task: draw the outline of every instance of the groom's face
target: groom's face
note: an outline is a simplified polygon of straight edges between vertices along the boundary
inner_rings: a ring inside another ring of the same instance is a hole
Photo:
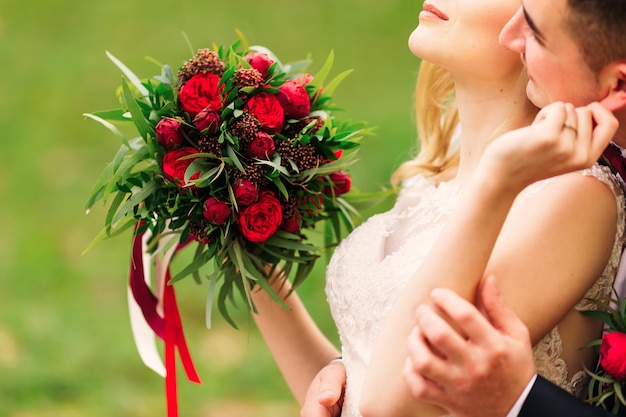
[[[578,107],[603,98],[596,76],[584,61],[582,53],[578,45],[565,28],[567,0],[522,0],[522,6],[505,26],[500,35],[500,44],[520,54],[528,72],[527,96],[536,106],[541,107],[556,101],[571,102]]]

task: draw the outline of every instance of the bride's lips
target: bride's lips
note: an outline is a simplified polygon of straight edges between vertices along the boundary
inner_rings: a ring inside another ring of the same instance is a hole
[[[446,20],[445,21],[449,20],[449,17],[434,6],[430,3],[424,2],[423,5],[423,12],[425,12],[433,15],[437,17],[442,20]]]

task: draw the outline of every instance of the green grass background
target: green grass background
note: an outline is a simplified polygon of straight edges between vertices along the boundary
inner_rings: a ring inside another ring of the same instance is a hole
[[[388,184],[389,174],[411,153],[415,140],[412,112],[413,89],[418,63],[405,44],[416,23],[421,1],[397,0],[372,1],[340,0],[243,0],[235,1],[187,0],[172,1],[124,0],[92,1],[64,0],[0,0],[0,417],[165,416],[164,381],[143,366],[136,352],[127,319],[126,288],[130,235],[103,242],[81,257],[81,253],[101,228],[105,208],[98,207],[86,216],[83,205],[98,175],[120,145],[110,132],[80,114],[116,107],[115,90],[120,82],[120,72],[104,55],[108,49],[142,77],[153,75],[155,67],[143,59],[149,55],[176,68],[191,55],[181,34],[185,31],[195,48],[231,43],[236,37],[235,28],[241,29],[252,43],[268,46],[284,61],[299,60],[310,52],[314,60],[313,71],[319,68],[332,48],[336,53],[335,74],[352,67],[355,71],[336,92],[336,102],[346,109],[344,117],[368,121],[378,134],[363,141],[359,162],[351,170],[356,188],[373,192]],[[198,286],[191,279],[176,283],[188,340],[204,384],[193,385],[180,378],[180,416],[296,416],[298,409],[249,317],[240,313],[240,330],[232,329],[216,316],[213,330],[203,327],[206,286]],[[324,259],[301,289],[303,299],[330,338],[337,339],[323,293]]]

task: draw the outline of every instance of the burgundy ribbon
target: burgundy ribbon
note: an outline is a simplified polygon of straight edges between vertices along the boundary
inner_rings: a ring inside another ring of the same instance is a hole
[[[145,280],[144,273],[142,240],[144,232],[138,233],[138,228],[142,226],[144,222],[140,222],[136,225],[133,237],[133,245],[129,281],[132,294],[148,324],[158,337],[165,341],[165,361],[166,375],[165,380],[168,417],[178,417],[177,385],[176,370],[176,352],[177,348],[188,380],[195,383],[201,383],[186,343],[179,311],[173,286],[168,284],[171,278],[169,265],[166,265],[166,277],[162,295],[164,304],[163,312],[164,317],[160,316],[157,308],[159,300],[152,292]]]

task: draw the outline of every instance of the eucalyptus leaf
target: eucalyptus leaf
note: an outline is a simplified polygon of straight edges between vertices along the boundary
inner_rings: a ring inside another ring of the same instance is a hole
[[[143,85],[138,77],[124,64],[112,54],[108,51],[105,51],[107,56],[122,72],[141,94],[146,101],[149,93]]]

